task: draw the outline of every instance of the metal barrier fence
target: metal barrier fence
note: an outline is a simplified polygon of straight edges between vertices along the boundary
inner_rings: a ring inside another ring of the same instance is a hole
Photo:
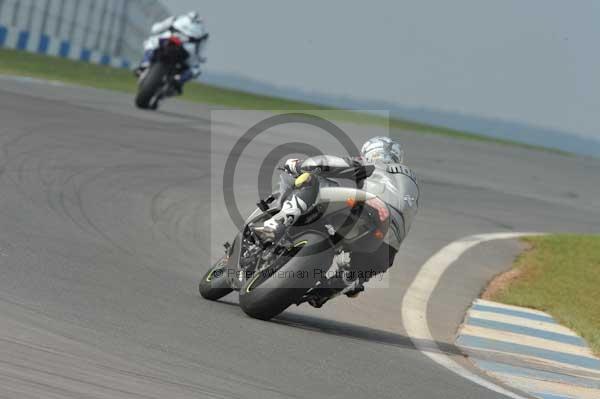
[[[143,41],[148,35],[152,24],[169,16],[167,9],[157,0],[0,0],[0,46],[44,54],[48,54],[117,66],[127,67],[141,55]]]

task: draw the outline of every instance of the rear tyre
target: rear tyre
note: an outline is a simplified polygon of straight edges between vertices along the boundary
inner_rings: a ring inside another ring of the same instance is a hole
[[[153,100],[159,90],[163,84],[168,71],[168,67],[162,63],[158,62],[151,65],[146,75],[139,84],[138,92],[135,99],[136,106],[141,109],[156,109],[159,104],[154,104]]]
[[[256,274],[244,283],[240,292],[239,303],[243,311],[251,317],[263,320],[268,320],[280,314],[291,305],[299,302],[306,292],[315,285],[329,268],[333,259],[333,249],[330,245],[327,238],[315,233],[307,233],[296,242],[303,243],[296,247],[296,252],[280,259],[284,266],[275,268],[273,272],[263,271]]]
[[[205,299],[215,301],[225,296],[233,291],[233,290],[227,280],[226,258],[222,258],[208,271],[205,274],[202,278],[199,284],[199,291],[201,296]]]

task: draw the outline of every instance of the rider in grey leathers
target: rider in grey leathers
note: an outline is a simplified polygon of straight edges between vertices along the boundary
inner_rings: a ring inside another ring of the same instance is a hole
[[[392,265],[394,257],[410,228],[418,209],[419,201],[419,188],[415,174],[403,164],[404,152],[400,144],[387,137],[373,137],[362,146],[360,158],[342,158],[329,155],[313,157],[304,160],[290,159],[286,161],[284,170],[296,179],[294,188],[282,198],[281,210],[255,230],[261,239],[266,242],[273,242],[278,240],[288,226],[297,221],[299,217],[307,213],[318,202],[319,190],[324,178],[354,180],[361,189],[376,196],[387,204],[390,211],[390,229],[382,239],[382,243],[376,251],[368,253],[353,252],[348,260],[355,269],[369,271],[365,276],[384,272]],[[332,280],[325,289],[341,291],[352,298],[365,289],[361,286],[368,278],[343,278],[338,281]],[[366,164],[372,166],[368,175],[361,176],[365,171]],[[320,307],[326,300],[310,304]]]

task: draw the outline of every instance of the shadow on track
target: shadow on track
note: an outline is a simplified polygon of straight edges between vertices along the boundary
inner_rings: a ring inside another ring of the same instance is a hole
[[[465,356],[463,352],[456,346],[450,343],[427,340],[416,340],[421,348],[417,349],[413,341],[405,335],[392,333],[385,331],[343,322],[311,316],[286,312],[268,322],[289,327],[353,339],[416,350],[423,350],[457,356]],[[222,300],[217,302],[225,305],[239,307],[236,302]]]

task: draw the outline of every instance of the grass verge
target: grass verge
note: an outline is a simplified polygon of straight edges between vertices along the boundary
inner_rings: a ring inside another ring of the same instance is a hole
[[[463,139],[490,142],[558,153],[567,154],[557,150],[469,133],[448,128],[413,122],[401,119],[390,119],[374,115],[341,110],[333,110],[329,107],[296,101],[223,88],[201,83],[187,84],[183,100],[227,107],[245,109],[274,110],[322,110],[322,116],[340,121],[385,126],[396,129],[447,136]],[[81,62],[6,49],[0,49],[0,74],[31,77],[58,81],[97,88],[119,91],[133,94],[136,90],[136,82],[130,71]]]
[[[548,235],[550,236],[529,237],[524,239],[531,247],[519,256],[515,263],[513,270],[509,271],[510,278],[504,280],[504,285],[496,288],[489,298],[502,303],[541,310],[549,313],[560,323],[577,332],[588,342],[595,353],[600,355],[600,235]]]

